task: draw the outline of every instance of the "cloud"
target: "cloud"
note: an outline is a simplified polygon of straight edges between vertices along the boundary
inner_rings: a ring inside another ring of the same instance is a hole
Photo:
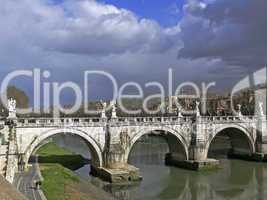
[[[224,0],[208,1],[204,4],[197,0],[190,0],[188,4],[185,7],[185,15],[181,22],[181,37],[184,46],[179,53],[179,58],[188,58],[192,59],[203,58],[220,58],[229,66],[235,65],[244,67],[253,71],[256,68],[263,67],[267,62],[267,20],[266,16],[267,4],[266,0],[257,0],[253,1],[249,0]]]
[[[254,1],[242,0],[207,0],[203,1],[195,0],[188,0],[180,14],[181,20],[177,25],[165,28],[153,20],[139,17],[131,11],[93,0],[66,0],[59,4],[51,4],[51,0],[6,0],[1,3],[0,12],[0,35],[1,39],[0,52],[0,79],[10,71],[17,69],[30,69],[35,67],[49,70],[53,73],[50,81],[75,81],[82,86],[83,70],[104,70],[114,75],[121,84],[127,81],[136,81],[142,84],[148,81],[158,81],[167,86],[167,78],[168,68],[173,68],[174,74],[174,87],[182,81],[216,81],[219,88],[229,86],[239,79],[256,66],[262,66],[267,52],[265,43],[266,28],[265,24],[266,18],[263,12],[266,8],[266,4],[261,0]],[[110,84],[105,81],[97,81],[94,85],[94,97],[101,98],[110,93]],[[30,87],[29,82],[21,81],[20,86]]]
[[[33,46],[41,48],[48,51],[56,51],[66,53],[78,54],[97,55],[121,54],[128,51],[133,52],[139,51],[146,52],[164,52],[171,48],[177,44],[177,36],[179,32],[177,29],[164,29],[155,21],[142,18],[140,19],[133,13],[127,10],[118,8],[114,6],[90,0],[69,0],[59,5],[49,4],[43,0],[23,0],[19,1],[11,1],[5,2],[0,12],[7,21],[2,23],[6,24],[11,28],[5,32],[11,33],[17,30],[13,37],[21,37]],[[11,38],[6,38],[10,41]]]

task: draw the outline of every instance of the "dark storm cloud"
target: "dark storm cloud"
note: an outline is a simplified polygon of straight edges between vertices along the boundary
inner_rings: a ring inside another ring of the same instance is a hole
[[[195,59],[198,58],[219,58],[226,62],[229,65],[237,65],[246,67],[251,69],[255,69],[255,67],[263,67],[267,62],[267,19],[266,15],[267,5],[267,0],[216,0],[199,9],[185,9],[185,16],[181,23],[181,33],[184,46],[179,53],[179,57]]]

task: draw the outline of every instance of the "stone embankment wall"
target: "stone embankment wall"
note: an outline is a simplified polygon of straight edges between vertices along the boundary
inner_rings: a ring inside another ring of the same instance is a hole
[[[14,128],[10,128],[10,132],[9,141],[8,150],[7,163],[6,176],[7,182],[8,180],[11,184],[13,182],[15,174],[18,170],[18,153],[16,141],[16,129]]]

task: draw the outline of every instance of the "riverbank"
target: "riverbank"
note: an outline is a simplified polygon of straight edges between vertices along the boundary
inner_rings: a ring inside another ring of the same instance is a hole
[[[46,144],[37,151],[37,153],[39,156],[39,160],[41,173],[44,179],[41,187],[47,199],[48,200],[77,200],[75,199],[84,200],[101,200],[112,199],[112,197],[107,193],[88,182],[83,180],[72,171],[78,169],[89,162],[88,160],[65,149],[58,146],[55,143],[51,142]]]

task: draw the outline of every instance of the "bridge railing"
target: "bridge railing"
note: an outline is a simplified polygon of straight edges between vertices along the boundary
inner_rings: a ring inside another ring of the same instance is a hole
[[[20,118],[19,120],[18,118],[17,126],[22,127],[47,127],[52,126],[50,127],[59,126],[98,126],[106,122],[104,121],[106,120],[99,118]]]
[[[158,124],[156,123],[163,124],[179,124],[185,122],[189,122],[191,121],[191,117],[118,117],[120,118],[112,119],[110,120],[111,125],[117,125],[115,126],[122,125],[141,125]]]
[[[203,122],[245,122],[257,120],[258,119],[254,116],[205,116],[201,117],[201,119]]]
[[[19,118],[17,122],[17,127],[47,127],[52,126],[50,127],[57,126],[104,126],[107,122],[113,125],[137,125],[162,124],[168,124],[172,125],[186,123],[192,123],[192,117],[184,117],[172,116],[170,117],[120,117],[108,120],[108,119],[98,117],[80,118]],[[209,123],[210,122],[218,123],[237,122],[245,122],[254,121],[258,118],[254,116],[201,116],[201,121]]]
[[[155,124],[159,123],[160,124],[178,124],[182,123],[191,122],[191,117],[180,117],[176,116],[178,117],[120,117],[108,120],[107,119],[99,118],[19,118],[17,122],[17,126],[20,127],[42,127],[69,126],[99,126],[103,125],[108,122],[112,125],[117,125],[115,126],[122,125],[148,125],[152,123]]]

